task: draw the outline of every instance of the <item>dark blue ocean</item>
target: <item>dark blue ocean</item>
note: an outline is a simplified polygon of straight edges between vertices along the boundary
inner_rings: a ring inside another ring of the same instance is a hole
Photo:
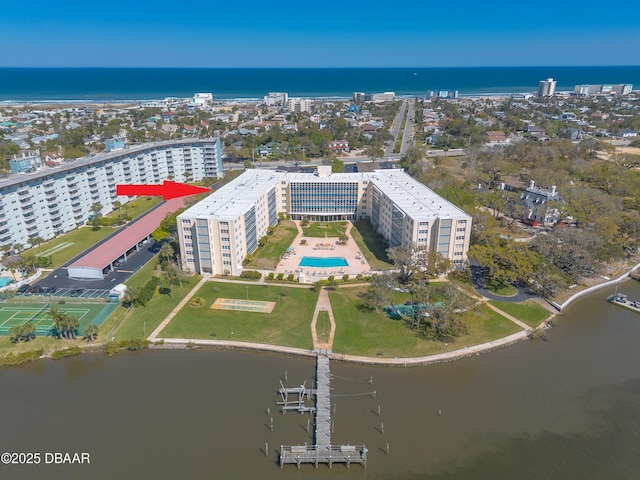
[[[190,97],[197,92],[211,92],[217,100],[262,98],[269,91],[284,91],[295,97],[350,97],[354,91],[369,93],[393,91],[398,95],[422,96],[429,90],[457,90],[463,95],[536,92],[539,81],[551,76],[558,81],[557,90],[572,90],[576,84],[605,84],[630,83],[640,88],[640,66],[622,66],[618,67],[501,67],[445,68],[269,69],[221,69],[91,68],[0,68],[0,101],[106,101],[160,99],[171,96]]]

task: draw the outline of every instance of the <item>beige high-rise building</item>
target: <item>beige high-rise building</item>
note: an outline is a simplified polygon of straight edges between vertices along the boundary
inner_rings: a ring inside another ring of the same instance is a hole
[[[338,221],[368,219],[374,228],[387,239],[391,247],[402,245],[421,247],[430,252],[436,252],[451,260],[455,266],[461,266],[467,258],[472,220],[469,215],[399,169],[384,170],[362,173],[331,173],[331,167],[319,167],[317,173],[290,173],[265,170],[249,170],[178,216],[178,227],[182,264],[183,269],[199,273],[239,275],[242,271],[242,263],[245,257],[257,249],[259,239],[267,234],[268,227],[276,225],[280,212],[295,220],[307,219],[313,221]]]
[[[547,79],[539,82],[538,97],[553,96],[555,92],[557,81],[552,78],[547,78]]]

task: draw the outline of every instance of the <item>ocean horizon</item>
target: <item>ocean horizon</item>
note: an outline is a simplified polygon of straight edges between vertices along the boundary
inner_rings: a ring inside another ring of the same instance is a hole
[[[557,91],[573,91],[574,86],[580,84],[632,84],[640,88],[640,66],[599,66],[579,67],[538,66],[532,67],[348,68],[22,68],[0,68],[0,103],[37,102],[126,102],[179,97],[191,97],[197,92],[211,92],[216,100],[243,100],[260,99],[269,92],[278,91],[286,92],[292,97],[323,98],[351,98],[353,92],[375,93],[393,91],[399,96],[423,96],[430,90],[457,90],[461,96],[490,95],[537,92],[539,81],[550,77],[557,80]]]

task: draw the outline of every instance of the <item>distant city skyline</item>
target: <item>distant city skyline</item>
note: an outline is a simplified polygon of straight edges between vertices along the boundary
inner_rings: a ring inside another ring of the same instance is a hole
[[[627,5],[610,7],[594,0],[556,2],[548,6],[529,4],[524,6],[503,0],[489,3],[461,0],[454,5],[441,2],[409,0],[400,4],[325,1],[320,4],[286,0],[274,4],[249,0],[239,3],[193,0],[187,3],[112,0],[107,4],[70,0],[61,3],[39,0],[27,2],[10,2],[3,6],[0,16],[0,67],[292,67],[403,67],[640,65],[640,4],[630,1]]]

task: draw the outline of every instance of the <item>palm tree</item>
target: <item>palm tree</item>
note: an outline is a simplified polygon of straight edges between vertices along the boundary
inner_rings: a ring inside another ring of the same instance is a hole
[[[20,243],[15,243],[12,248],[16,254],[20,254],[24,249],[24,245]]]
[[[40,245],[44,242],[44,239],[41,237],[39,236],[35,236],[31,238],[30,239],[30,243],[33,247],[34,245],[37,246],[39,249]]]
[[[87,341],[92,342],[97,338],[98,334],[98,328],[97,326],[93,324],[89,324],[86,329],[84,333],[84,337]]]
[[[120,214],[120,210],[122,205],[121,202],[116,200],[117,201],[112,202],[113,207],[116,209],[117,209],[118,217],[118,223],[120,222],[121,218]]]
[[[3,253],[3,258],[8,256],[9,253],[12,249],[12,245],[10,244],[5,244],[0,247],[0,251],[4,252]]]
[[[137,288],[136,288],[130,287],[132,288],[127,288],[127,289],[124,294],[122,301],[122,305],[131,308],[133,307],[139,295],[139,292]]]
[[[175,257],[175,251],[172,246],[168,242],[164,242],[161,247],[158,254],[161,261],[161,262],[165,260],[169,261],[170,263]]]

